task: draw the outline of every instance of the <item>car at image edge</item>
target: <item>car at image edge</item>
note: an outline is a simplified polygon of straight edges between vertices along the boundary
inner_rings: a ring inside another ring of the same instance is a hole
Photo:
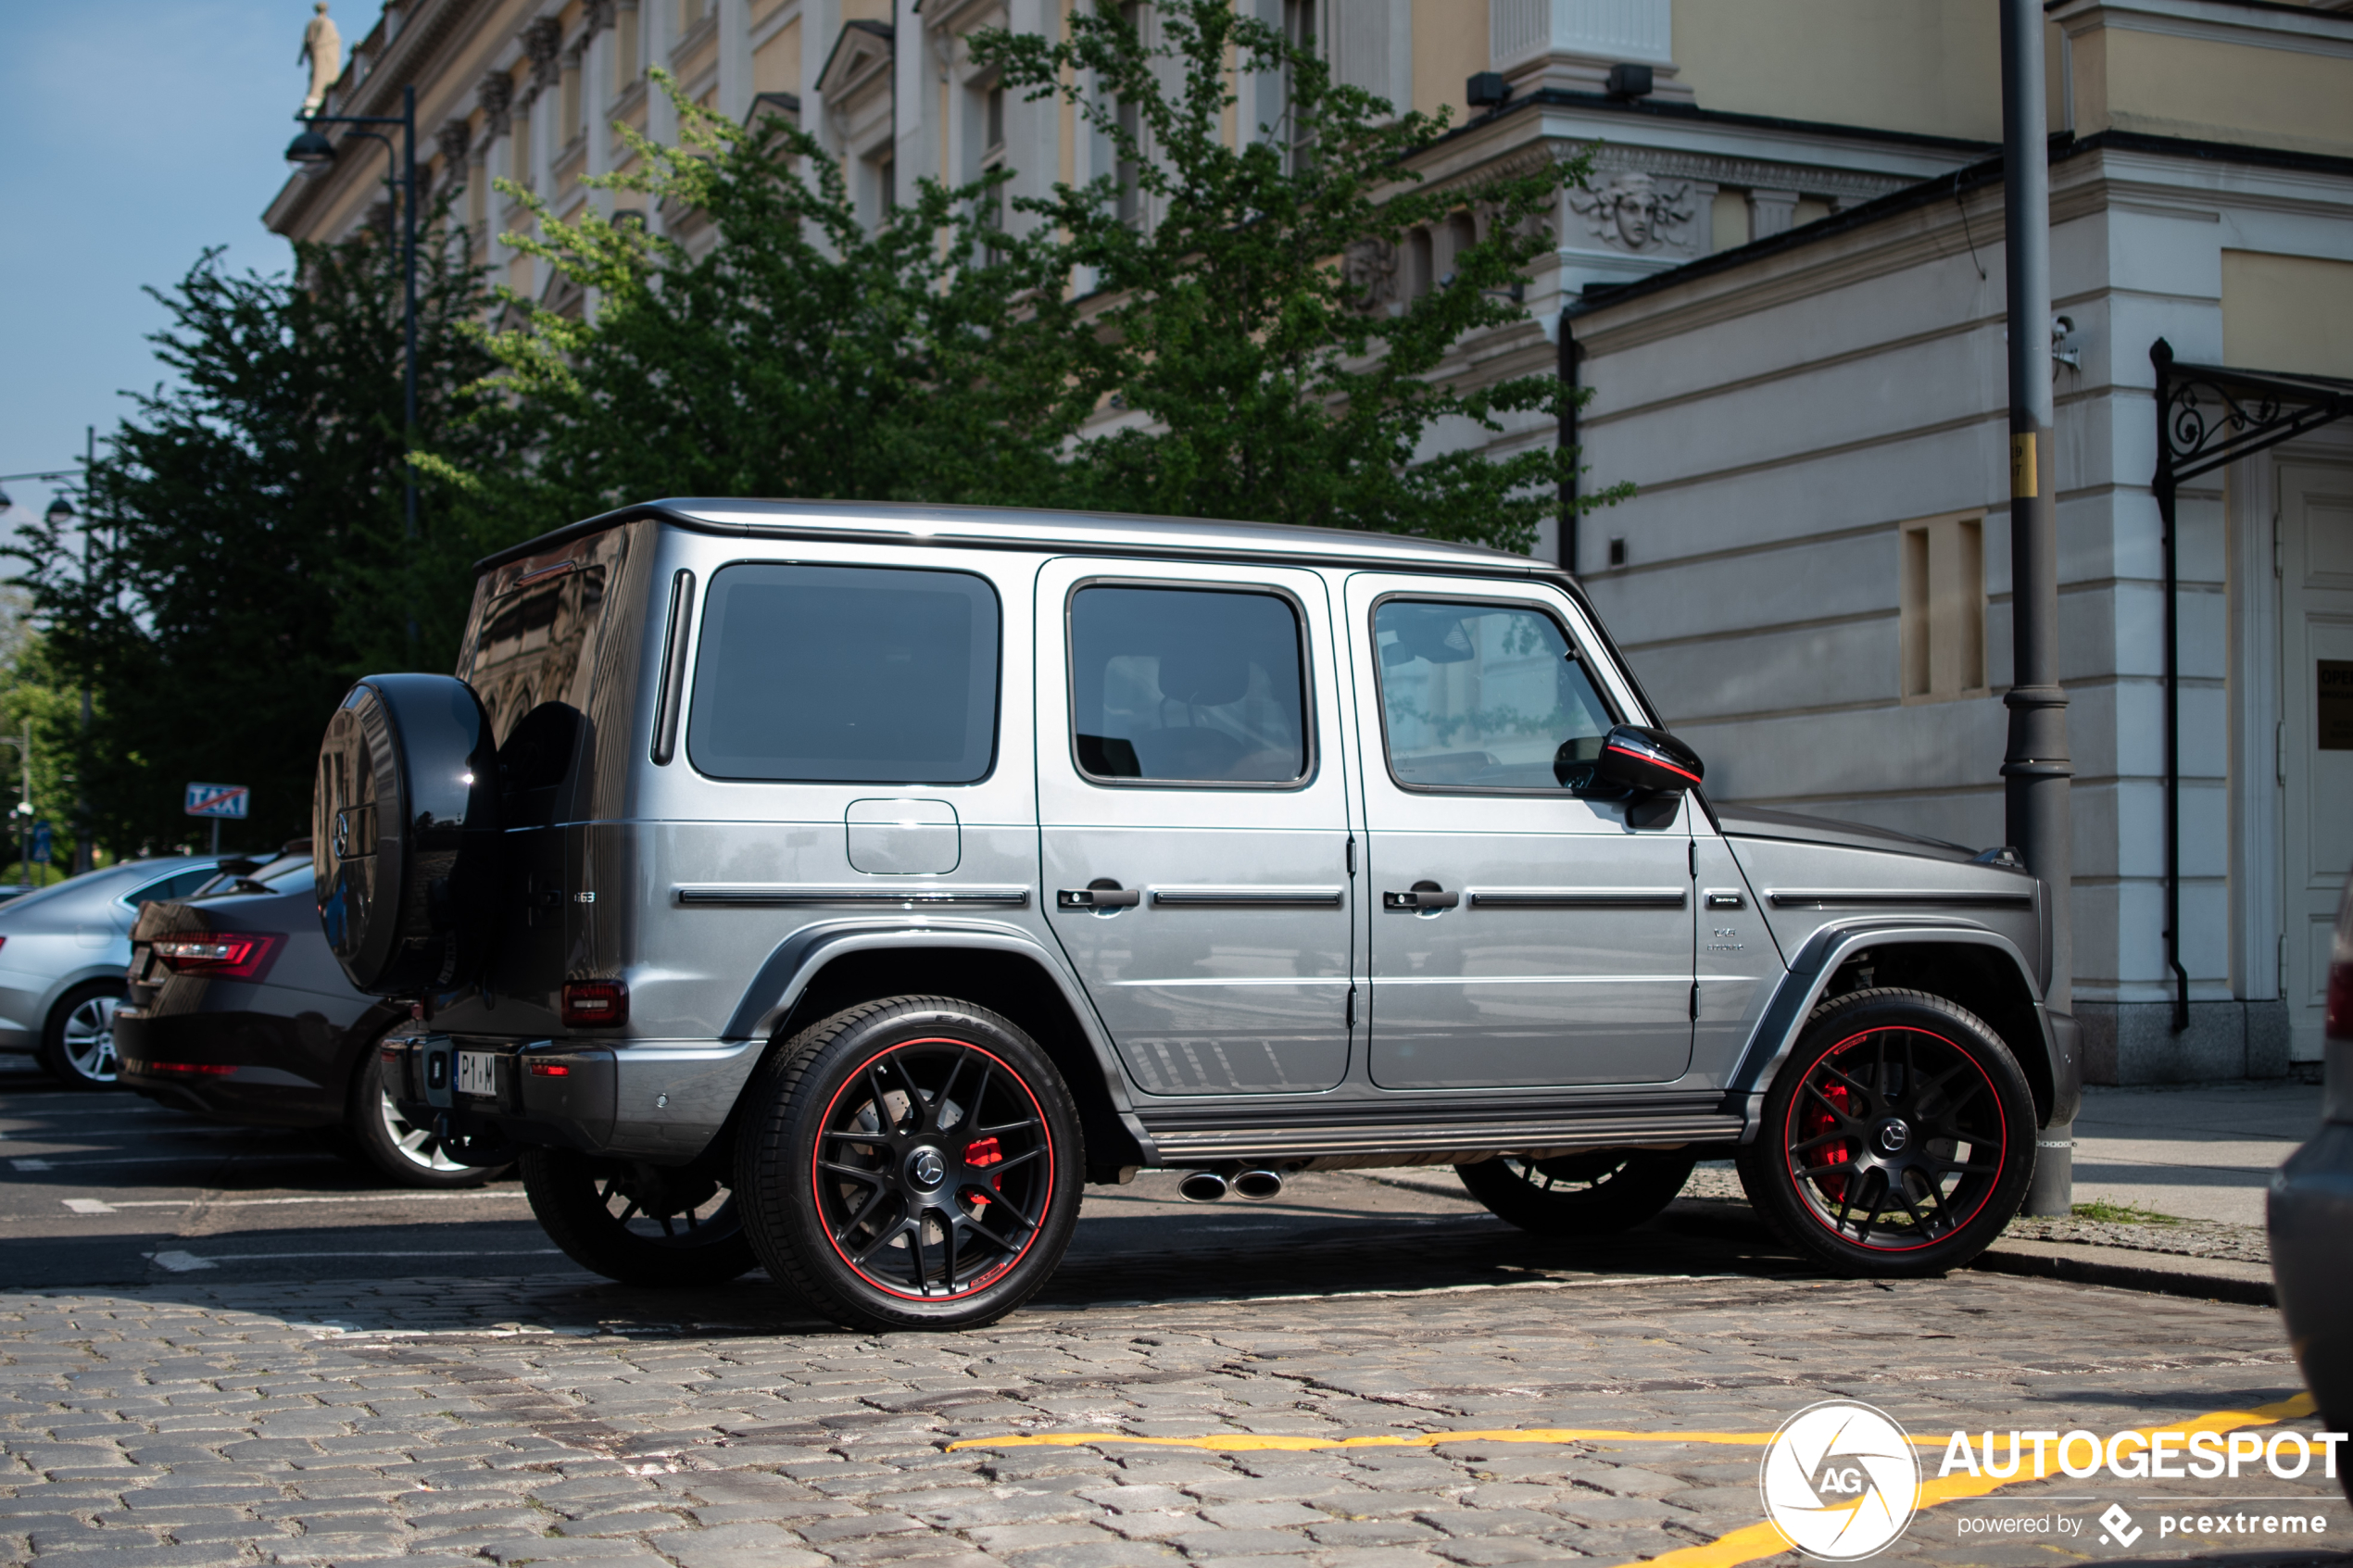
[[[2323,1124],[2273,1175],[2267,1204],[2267,1223],[2279,1302],[2292,1345],[2324,1424],[2333,1431],[2353,1431],[2353,874],[2348,876],[2335,918],[2326,992]],[[2353,1464],[2343,1464],[2337,1474],[2349,1499],[2353,1501]]]

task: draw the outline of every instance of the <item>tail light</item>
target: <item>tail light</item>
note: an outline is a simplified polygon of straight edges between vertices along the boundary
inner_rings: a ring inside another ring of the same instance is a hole
[[[157,938],[151,945],[152,953],[176,972],[197,973],[214,977],[257,979],[271,955],[284,938],[275,934],[224,933],[208,935]]]
[[[626,1023],[628,1017],[628,997],[625,983],[615,980],[567,981],[561,994],[561,1020],[567,1027],[613,1026]]]

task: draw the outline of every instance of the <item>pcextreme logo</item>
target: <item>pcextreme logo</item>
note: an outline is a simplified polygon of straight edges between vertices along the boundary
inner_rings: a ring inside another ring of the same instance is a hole
[[[1831,1562],[1853,1562],[1874,1555],[1899,1538],[1913,1517],[1921,1484],[1913,1441],[1896,1422],[1873,1407],[1849,1401],[1822,1401],[1801,1410],[1779,1429],[1767,1446],[1760,1471],[1760,1489],[1767,1516],[1792,1546],[1809,1556]]]

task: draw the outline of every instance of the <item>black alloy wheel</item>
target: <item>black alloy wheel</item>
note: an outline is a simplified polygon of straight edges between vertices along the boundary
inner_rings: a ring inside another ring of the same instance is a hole
[[[1534,1160],[1514,1154],[1454,1167],[1468,1192],[1498,1218],[1539,1236],[1571,1236],[1607,1234],[1631,1228],[1658,1214],[1680,1193],[1699,1158],[1695,1150],[1601,1149]]]
[[[622,1284],[663,1286],[708,1286],[731,1281],[758,1266],[742,1223],[741,1208],[712,1178],[618,1158],[592,1157],[568,1150],[527,1149],[520,1162],[526,1197],[547,1235],[576,1263]]]
[[[1984,1022],[1947,998],[1912,991],[1879,989],[1848,994],[1818,1008],[1766,1098],[1762,1129],[1739,1158],[1739,1171],[1753,1205],[1792,1243],[1842,1273],[1889,1276],[1929,1275],[1964,1265],[1985,1249],[2017,1211],[2032,1173],[2036,1122],[2032,1093],[2011,1051]]]
[[[956,1329],[989,1323],[1027,1300],[1057,1266],[1076,1222],[1084,1165],[1077,1118],[1067,1089],[1047,1057],[1010,1019],[952,998],[909,997],[853,1007],[810,1028],[775,1053],[748,1099],[735,1190],[747,1198],[747,1224],[761,1261],[819,1311],[851,1327]]]

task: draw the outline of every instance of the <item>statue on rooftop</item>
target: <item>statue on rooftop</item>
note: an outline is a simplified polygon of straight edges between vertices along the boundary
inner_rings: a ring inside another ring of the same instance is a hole
[[[339,31],[328,14],[328,0],[314,0],[314,17],[307,25],[297,63],[308,65],[311,84],[299,114],[306,119],[319,112],[329,90],[341,72],[342,52]]]

